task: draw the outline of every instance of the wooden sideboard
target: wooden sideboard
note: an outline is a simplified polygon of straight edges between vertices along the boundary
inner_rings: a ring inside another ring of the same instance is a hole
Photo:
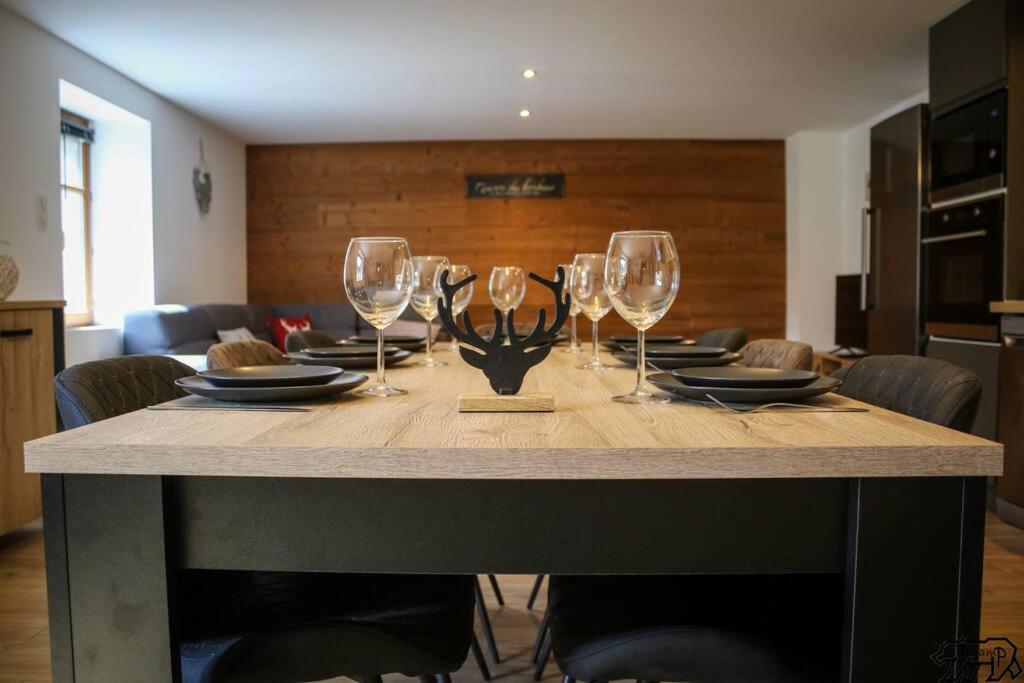
[[[0,301],[0,535],[42,516],[38,474],[25,473],[23,449],[24,442],[57,432],[57,421],[52,377],[63,367],[63,301]]]

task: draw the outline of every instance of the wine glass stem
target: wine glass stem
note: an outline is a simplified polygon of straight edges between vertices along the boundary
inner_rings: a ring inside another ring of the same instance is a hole
[[[378,386],[383,386],[386,384],[385,377],[383,346],[384,338],[384,329],[377,329],[377,382]]]
[[[428,319],[426,322],[426,356],[427,360],[432,359],[432,346],[431,323]]]
[[[645,354],[645,332],[642,330],[637,330],[637,385],[634,393],[643,393],[645,389],[646,361]]]
[[[598,351],[598,342],[599,338],[598,327],[598,321],[594,319],[592,327],[592,361],[596,364],[600,362]]]
[[[572,314],[571,319],[571,343],[570,348],[574,350],[574,351],[579,349],[578,337],[577,332],[577,316]]]

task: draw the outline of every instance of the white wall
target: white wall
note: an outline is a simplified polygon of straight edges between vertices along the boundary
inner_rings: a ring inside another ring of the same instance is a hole
[[[867,185],[870,166],[870,129],[877,123],[911,106],[928,101],[928,92],[924,91],[845,131],[806,131],[795,134],[786,140],[787,215],[787,338],[809,342],[815,349],[826,350],[834,348],[835,294],[835,275],[859,273],[861,253],[861,210],[868,205]]]
[[[10,251],[19,265],[22,280],[11,299],[62,299],[59,182],[59,79],[64,79],[151,122],[152,130],[154,292],[156,303],[242,302],[246,301],[245,146],[240,140],[202,121],[5,9],[0,10],[0,238],[11,241]],[[210,214],[199,215],[191,185],[191,172],[198,159],[198,139],[204,139],[205,157],[215,186]],[[39,194],[47,199],[49,219],[46,229],[36,228],[36,201]]]

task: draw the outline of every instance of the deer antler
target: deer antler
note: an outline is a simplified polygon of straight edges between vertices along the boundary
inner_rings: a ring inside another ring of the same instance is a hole
[[[544,308],[540,310],[537,322],[532,332],[524,338],[519,338],[514,329],[514,310],[510,310],[508,316],[508,336],[511,346],[525,347],[551,340],[564,324],[570,310],[571,296],[567,293],[563,294],[566,276],[563,268],[559,266],[556,272],[556,281],[549,280],[530,272],[529,277],[552,290],[555,299],[556,311],[555,317],[550,327],[545,330],[546,312]]]
[[[468,309],[462,313],[462,319],[465,331],[461,330],[452,314],[453,299],[456,292],[468,285],[477,279],[477,275],[473,274],[453,285],[449,283],[449,269],[442,272],[440,281],[443,297],[437,299],[437,310],[442,323],[447,330],[460,342],[476,348],[484,352],[501,344],[501,315],[495,308],[495,318],[496,322],[495,331],[490,341],[485,340],[476,331],[471,322]]]

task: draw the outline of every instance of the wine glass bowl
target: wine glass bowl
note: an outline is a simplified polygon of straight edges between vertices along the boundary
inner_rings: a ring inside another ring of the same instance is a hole
[[[457,290],[453,296],[452,307],[453,319],[460,315],[469,305],[472,299],[475,284],[471,283],[466,286]],[[449,268],[449,282],[454,284],[464,280],[472,275],[471,269],[467,265],[453,264]],[[447,348],[453,352],[458,349],[458,341],[454,338]]]
[[[356,311],[363,319],[377,330],[377,380],[372,386],[359,390],[358,394],[379,397],[402,395],[408,392],[387,384],[384,373],[383,330],[402,314],[409,302],[412,294],[413,272],[411,252],[405,239],[394,237],[359,237],[351,239],[346,252],[343,273],[343,283],[346,294]]]
[[[510,310],[519,306],[525,296],[527,283],[527,277],[525,271],[520,266],[497,266],[492,269],[489,282],[489,295],[494,305],[504,316]]]
[[[572,296],[570,304],[570,309],[569,313],[571,324],[570,339],[570,343],[563,351],[569,353],[580,353],[582,350],[579,344],[577,330],[577,317],[580,312],[576,299]],[[566,281],[565,286],[565,290],[571,294],[572,264],[561,264],[560,267],[564,270]]]
[[[432,352],[432,328],[431,321],[438,316],[437,305],[437,299],[443,295],[440,286],[440,274],[451,268],[448,258],[444,256],[414,256],[413,260],[413,283],[411,300],[414,310],[426,320],[426,357],[419,361],[419,365],[429,367],[437,367],[446,365],[446,363],[434,358]]]
[[[679,289],[680,277],[680,262],[672,234],[661,231],[626,231],[614,233],[610,239],[605,266],[605,284],[610,301],[620,316],[637,330],[637,384],[633,392],[612,398],[617,401],[631,403],[659,403],[668,401],[669,397],[649,392],[646,386],[645,332],[665,315],[674,301]]]
[[[590,370],[606,370],[611,369],[601,362],[598,352],[598,321],[610,311],[612,306],[605,288],[604,278],[605,266],[605,253],[576,254],[572,266],[572,272],[569,278],[571,297],[582,313],[592,321],[592,351],[590,360],[579,368]]]

